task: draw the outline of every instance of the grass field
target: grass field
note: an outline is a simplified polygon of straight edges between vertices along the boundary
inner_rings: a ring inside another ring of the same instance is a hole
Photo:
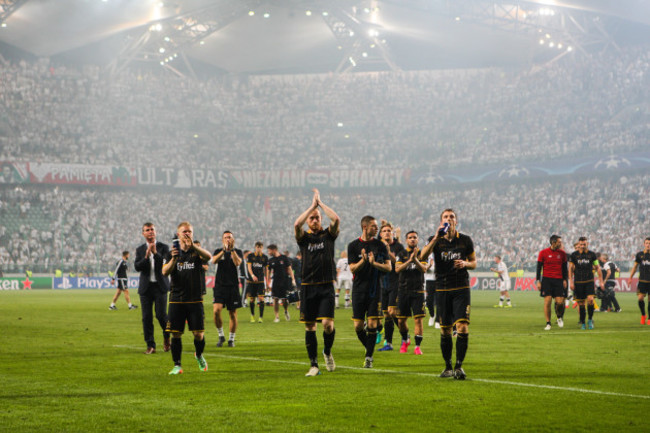
[[[0,431],[22,432],[45,431],[196,432],[200,431],[271,432],[402,432],[411,431],[444,432],[547,432],[648,431],[645,408],[650,402],[648,359],[650,355],[650,326],[640,326],[635,294],[618,294],[623,313],[596,313],[594,331],[577,330],[577,310],[568,309],[564,329],[545,330],[540,299],[536,293],[515,293],[513,309],[495,309],[496,292],[474,292],[469,349],[465,364],[468,381],[438,378],[443,366],[436,329],[426,327],[421,357],[395,352],[375,353],[375,369],[362,370],[363,350],[353,331],[350,310],[337,310],[337,334],[333,352],[338,370],[323,375],[309,379],[303,376],[308,369],[303,327],[295,321],[298,312],[292,307],[292,322],[272,323],[272,312],[267,307],[265,324],[249,323],[249,312],[242,308],[236,348],[216,348],[217,334],[211,319],[211,306],[206,300],[206,355],[210,371],[200,372],[193,357],[192,336],[184,335],[183,376],[168,376],[172,363],[169,352],[145,356],[139,310],[128,311],[122,298],[117,312],[107,310],[113,290],[76,291],[0,292],[0,325],[2,330],[0,357]],[[319,328],[319,346],[322,351],[322,336]]]

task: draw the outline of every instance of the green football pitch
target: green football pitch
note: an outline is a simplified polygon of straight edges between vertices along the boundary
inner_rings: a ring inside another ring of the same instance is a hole
[[[513,293],[514,309],[492,308],[498,295],[494,292],[473,292],[469,347],[464,367],[469,377],[465,382],[437,377],[443,368],[439,347],[439,333],[426,325],[421,357],[413,355],[413,344],[408,354],[375,351],[374,369],[362,369],[364,351],[353,330],[350,310],[340,309],[336,312],[337,332],[333,352],[338,367],[335,372],[326,372],[316,377],[304,377],[308,367],[302,326],[296,321],[298,311],[291,306],[291,322],[272,323],[273,313],[267,306],[264,323],[249,323],[249,310],[241,309],[236,348],[216,348],[217,334],[211,319],[211,305],[206,301],[206,354],[210,371],[200,372],[193,356],[192,336],[183,336],[183,375],[168,376],[172,364],[170,352],[144,355],[140,310],[128,311],[122,297],[115,312],[107,309],[113,290],[32,291],[0,292],[0,398],[0,431],[16,432],[39,431],[199,432],[204,431],[261,432],[408,432],[502,432],[647,431],[646,407],[650,402],[648,359],[650,355],[650,326],[641,326],[635,294],[618,294],[623,313],[595,313],[595,330],[579,331],[577,310],[567,309],[564,328],[545,332],[541,300],[536,293]],[[319,354],[323,345],[319,328]],[[163,344],[156,329],[159,350]]]

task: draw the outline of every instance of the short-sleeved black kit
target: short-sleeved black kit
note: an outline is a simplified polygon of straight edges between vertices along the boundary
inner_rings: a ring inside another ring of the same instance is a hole
[[[204,331],[203,293],[205,292],[205,278],[202,266],[204,262],[196,251],[191,250],[187,251],[180,250],[175,266],[170,273],[169,318],[167,330],[171,332],[183,332],[187,320],[189,331]],[[167,259],[171,261],[171,253]]]

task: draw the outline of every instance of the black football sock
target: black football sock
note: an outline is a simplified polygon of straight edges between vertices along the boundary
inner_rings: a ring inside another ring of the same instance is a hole
[[[180,366],[181,364],[182,345],[182,341],[181,338],[172,338],[171,341],[171,346],[172,358],[175,365]]]
[[[583,324],[585,323],[586,312],[585,307],[584,305],[580,305],[579,308],[579,322]]]
[[[328,332],[323,331],[324,349],[324,354],[328,356],[332,355],[331,354],[331,348],[332,348],[335,336],[335,330],[334,328],[330,334],[326,333]]]
[[[317,344],[316,331],[305,331],[305,342],[307,350],[311,365],[312,366],[318,367],[317,356]]]
[[[588,319],[591,320],[593,319],[594,309],[595,308],[593,304],[589,304],[591,305],[587,305]]]
[[[449,335],[441,334],[440,346],[443,359],[445,362],[445,370],[451,370],[452,368],[451,359],[452,355],[453,343],[452,336],[450,333]]]
[[[263,317],[265,305],[264,302],[260,302],[258,305],[259,309],[259,317],[261,318]]]
[[[419,347],[423,339],[423,336],[421,335],[415,335],[415,345]]]
[[[562,319],[564,314],[565,308],[565,302],[555,303],[555,309],[556,315],[558,319]]]
[[[385,341],[390,344],[392,344],[392,340],[394,331],[394,326],[395,326],[393,321],[392,318],[387,318],[385,322],[385,327],[384,325],[385,333]]]
[[[461,333],[457,333],[456,348],[456,361],[455,368],[461,368],[467,351],[468,345],[468,333]]]
[[[255,304],[254,300],[249,299],[249,305],[251,313],[252,316],[254,316],[255,312],[254,314],[255,308]]]
[[[199,340],[195,338],[194,340],[194,344],[196,353],[196,357],[200,357],[202,354],[204,350],[205,346],[205,339],[203,338]]]
[[[402,342],[405,342],[409,340],[408,330],[404,331],[400,330],[400,334],[401,336]]]
[[[366,347],[366,358],[372,358],[373,356],[375,346],[376,342],[377,330],[376,328],[368,328],[365,347]]]
[[[641,315],[644,316],[646,316],[645,306],[645,302],[643,299],[638,301],[638,304],[641,311]]]
[[[367,334],[365,330],[361,329],[356,331],[357,336],[362,345],[366,346]]]
[[[383,324],[380,322],[376,330],[377,333],[381,333],[383,330]]]

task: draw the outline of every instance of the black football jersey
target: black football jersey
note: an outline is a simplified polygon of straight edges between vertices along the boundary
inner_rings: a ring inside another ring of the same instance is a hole
[[[302,255],[301,282],[302,285],[316,284],[334,282],[336,279],[336,268],[334,260],[336,235],[331,234],[328,228],[315,233],[309,231],[305,232],[301,238],[296,238],[299,247]]]

